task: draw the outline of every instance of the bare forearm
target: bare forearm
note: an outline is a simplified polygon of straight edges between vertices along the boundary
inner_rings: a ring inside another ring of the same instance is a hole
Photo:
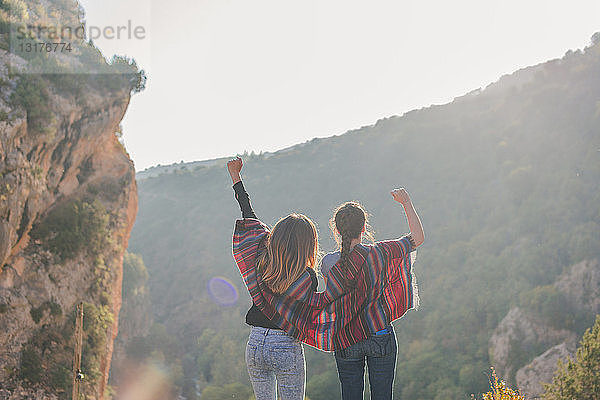
[[[409,195],[407,191],[403,188],[401,188],[392,190],[391,194],[394,200],[402,204],[404,208],[406,214],[410,229],[412,238],[416,247],[422,244],[424,240],[424,234],[422,225],[420,219],[415,210]]]
[[[411,201],[407,203],[403,205],[405,211],[409,226],[411,235],[415,243],[416,248],[424,242],[424,233],[421,221]]]

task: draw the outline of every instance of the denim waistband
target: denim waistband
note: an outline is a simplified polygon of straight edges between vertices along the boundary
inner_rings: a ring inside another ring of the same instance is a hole
[[[258,327],[252,326],[251,330],[251,334],[255,335],[260,334],[265,336],[270,335],[288,335],[286,332],[280,329],[273,329],[261,327]]]

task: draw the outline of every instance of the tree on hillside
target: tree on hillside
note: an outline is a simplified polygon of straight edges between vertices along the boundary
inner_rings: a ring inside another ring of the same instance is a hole
[[[575,361],[570,360],[565,364],[559,360],[557,371],[551,384],[546,385],[545,392],[543,396],[543,400],[596,400],[600,398],[600,315],[598,315],[594,326],[586,331],[581,342],[577,352]]]

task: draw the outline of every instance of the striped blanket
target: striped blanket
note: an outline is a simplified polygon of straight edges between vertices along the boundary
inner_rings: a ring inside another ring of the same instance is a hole
[[[329,273],[325,292],[312,292],[310,275],[306,271],[283,295],[274,294],[262,281],[256,267],[259,254],[265,249],[265,241],[269,233],[269,228],[257,219],[236,220],[233,238],[233,256],[254,303],[268,317],[294,338],[323,351],[332,351],[346,348],[383,329],[417,305],[418,301],[416,286],[411,267],[412,263],[410,254],[413,248],[410,236],[405,236],[400,239],[355,246],[349,256],[349,268],[342,268],[338,262]],[[352,287],[345,287],[343,282],[352,282]]]

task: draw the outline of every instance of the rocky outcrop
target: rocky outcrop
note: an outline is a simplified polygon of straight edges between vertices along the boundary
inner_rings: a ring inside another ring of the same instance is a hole
[[[595,315],[600,314],[600,262],[598,259],[582,261],[573,266],[556,281],[554,285],[560,292],[564,294],[569,305],[572,309],[579,310],[588,314]]]
[[[0,388],[0,400],[19,400],[23,399],[32,400],[58,400],[57,396],[53,395],[50,395],[41,389],[32,390],[30,389],[26,389],[20,386],[18,386],[10,390],[6,389]]]
[[[49,358],[66,370],[71,367],[72,345],[68,333],[72,323],[71,317],[77,303],[84,302],[103,311],[102,333],[106,338],[101,353],[85,355],[98,359],[97,379],[92,376],[85,389],[88,398],[104,398],[114,339],[118,331],[118,316],[121,305],[121,288],[123,255],[137,211],[137,194],[133,163],[115,134],[129,104],[130,87],[111,92],[86,87],[84,97],[73,96],[49,84],[47,92],[51,114],[47,128],[42,132],[31,130],[25,111],[8,103],[12,92],[22,78],[6,74],[6,52],[0,52],[2,74],[6,80],[2,88],[1,108],[9,111],[9,118],[0,123],[0,324],[0,386],[16,393],[29,388],[33,397],[39,391],[46,393],[44,398],[51,398],[54,389],[44,378],[34,384],[22,377],[26,354],[39,358],[42,371],[35,370],[38,375],[52,372]],[[50,228],[46,236],[32,237],[32,232],[57,215],[61,207],[73,206],[74,216],[80,216],[77,205],[91,205],[102,211],[107,235],[105,243],[99,251],[88,251],[86,246],[67,257],[60,257],[48,242],[58,234]],[[52,385],[63,384],[67,379],[63,376]]]
[[[543,383],[551,383],[559,360],[565,361],[574,357],[575,352],[575,348],[572,343],[564,342],[551,348],[536,358],[529,364],[517,371],[516,376],[516,382],[518,387],[528,400],[534,400],[539,399],[544,390]]]
[[[555,370],[558,358],[565,358],[574,354],[578,336],[571,327],[560,329],[554,327],[546,320],[516,307],[511,309],[495,330],[489,342],[490,359],[501,377],[516,385],[533,399],[542,392],[542,382],[549,382]],[[568,310],[576,316],[594,316],[600,312],[600,265],[598,259],[584,261],[572,266],[556,280],[553,287],[564,296]]]
[[[572,345],[576,343],[577,337],[575,333],[565,329],[563,330],[555,329],[546,325],[542,321],[536,320],[518,307],[511,309],[504,319],[500,323],[494,332],[490,340],[490,358],[499,375],[510,381],[514,375],[518,366],[513,365],[512,360],[520,355],[535,354],[557,344],[566,342]]]

